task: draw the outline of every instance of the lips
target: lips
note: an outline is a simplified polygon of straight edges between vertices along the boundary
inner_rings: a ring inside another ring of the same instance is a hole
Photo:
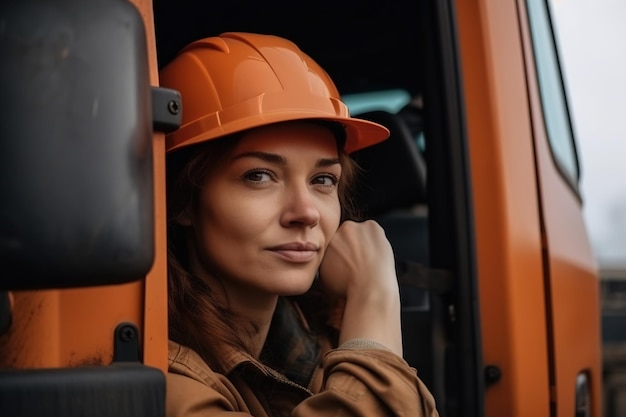
[[[309,262],[315,259],[320,248],[319,246],[309,242],[293,242],[275,246],[268,249],[270,251],[286,261],[294,263],[304,263]]]

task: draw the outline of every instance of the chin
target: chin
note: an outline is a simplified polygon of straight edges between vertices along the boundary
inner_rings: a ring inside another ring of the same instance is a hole
[[[301,295],[305,293],[310,289],[313,284],[316,275],[313,275],[308,277],[294,280],[293,278],[288,281],[281,289],[277,289],[277,295],[282,296],[292,296]]]

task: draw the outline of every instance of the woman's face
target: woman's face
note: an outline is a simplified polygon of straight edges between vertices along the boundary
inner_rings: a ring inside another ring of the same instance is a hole
[[[218,277],[230,300],[236,294],[296,295],[307,291],[311,285],[326,248],[337,229],[340,221],[340,206],[338,194],[338,182],[342,172],[338,157],[336,139],[331,131],[321,126],[302,121],[257,128],[245,134],[221,168],[210,174],[201,191],[198,204],[190,217],[195,236],[195,254],[191,254],[196,273],[210,281]]]

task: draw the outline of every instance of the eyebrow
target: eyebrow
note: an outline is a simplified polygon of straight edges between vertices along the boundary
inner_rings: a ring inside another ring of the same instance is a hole
[[[282,165],[287,165],[287,160],[282,156],[277,154],[257,151],[250,151],[241,153],[234,156],[233,160],[236,160],[249,157],[256,158],[263,160],[267,162]],[[338,164],[340,164],[339,158],[320,158],[316,163],[316,167],[326,167]]]

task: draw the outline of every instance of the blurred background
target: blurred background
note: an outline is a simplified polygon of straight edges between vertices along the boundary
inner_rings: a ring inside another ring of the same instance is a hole
[[[596,255],[601,267],[626,269],[626,154],[626,48],[623,43],[626,36],[626,27],[623,23],[626,16],[626,2],[622,0],[553,0],[553,11],[571,107],[571,111],[579,145],[579,157],[582,163],[582,188],[585,214]]]
[[[626,417],[626,101],[626,48],[623,43],[626,38],[626,0],[551,0],[556,35],[558,40],[573,124],[577,139],[579,160],[581,165],[581,184],[585,217],[594,252],[600,269],[605,391],[605,417]]]

